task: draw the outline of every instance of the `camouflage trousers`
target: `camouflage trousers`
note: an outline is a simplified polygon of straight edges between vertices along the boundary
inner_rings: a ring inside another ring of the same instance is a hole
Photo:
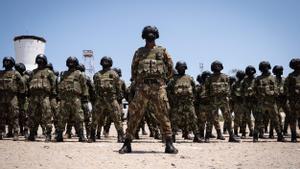
[[[55,128],[56,128],[58,121],[57,117],[59,114],[59,107],[60,103],[58,102],[56,98],[52,98],[50,101],[51,108],[53,119],[53,123]]]
[[[170,137],[172,136],[172,132],[171,125],[168,114],[170,109],[169,102],[167,97],[167,93],[165,87],[157,84],[149,85],[145,85],[145,84],[138,87],[134,96],[133,100],[130,102],[128,111],[129,115],[128,128],[127,126],[126,134],[126,138],[132,140],[134,137],[137,128],[139,124],[141,119],[144,117],[145,109],[150,103],[153,107],[156,118],[159,122],[162,129],[163,135],[166,137]]]
[[[267,99],[265,100],[259,100],[257,106],[257,110],[253,112],[254,118],[255,118],[255,122],[254,133],[256,134],[260,132],[264,129],[264,115],[268,114],[267,115],[272,119],[273,119],[273,124],[276,131],[276,132],[281,134],[281,129],[279,119],[279,114],[278,110],[277,105],[274,99]]]
[[[31,95],[29,99],[29,104],[28,113],[29,117],[28,119],[29,123],[29,127],[32,133],[33,132],[37,132],[39,124],[40,125],[43,127],[44,127],[46,135],[47,134],[50,134],[52,131],[52,114],[50,101],[49,96],[43,93],[39,93],[37,94]]]
[[[219,121],[219,116],[218,112],[212,112],[211,107],[209,104],[207,105],[200,104],[200,105],[197,115],[198,119],[198,123],[200,132],[202,132],[205,128],[205,123],[206,125],[206,133],[211,134],[213,126],[214,126],[216,130],[220,130],[221,129]]]
[[[105,118],[104,131],[107,133],[109,133],[110,127],[113,121],[111,116],[107,116],[106,120]],[[122,110],[122,103],[120,104],[119,100],[118,102],[120,107],[120,113],[119,111],[120,115],[119,115],[121,119],[121,124],[123,128],[123,125],[122,120],[123,122],[122,118],[124,115],[123,111]],[[99,128],[99,125],[97,130],[101,130],[101,128]]]
[[[28,130],[28,105],[29,107],[28,99],[26,96],[24,99],[18,98],[19,102],[19,119],[20,133],[23,134],[24,134],[24,130]]]
[[[98,97],[93,108],[92,113],[92,119],[91,128],[92,130],[96,130],[98,125],[98,129],[100,129],[104,126],[106,119],[111,118],[111,119],[114,123],[116,129],[118,133],[123,133],[123,130],[121,118],[121,108],[116,98],[114,97],[108,96],[110,97]]]
[[[3,94],[0,99],[0,134],[3,134],[5,131],[5,125],[11,126],[13,133],[18,134],[19,132],[19,123],[18,119],[19,113],[19,108],[18,99],[16,95],[8,94]]]
[[[249,129],[251,132],[253,129],[253,124],[251,119],[251,115],[256,109],[256,105],[253,101],[246,99],[245,101],[244,99],[243,108],[242,123],[240,129],[242,133],[245,133],[246,132],[247,124]]]
[[[298,126],[300,122],[299,120],[300,116],[300,97],[299,97],[295,99],[291,99],[289,103],[290,107],[290,121],[289,119],[291,131],[296,131],[296,124],[298,120]]]
[[[235,101],[235,103],[233,107],[234,117],[234,130],[237,131],[239,127],[240,129],[241,131],[242,125],[242,121],[244,113],[244,108],[242,104],[243,103],[239,101]]]
[[[176,134],[176,130],[177,132],[179,128],[185,131],[193,131],[194,134],[199,134],[199,129],[197,123],[197,117],[195,113],[195,109],[194,107],[193,100],[190,100],[181,98],[177,98],[176,101],[176,102],[171,108],[170,115],[170,119],[172,127],[173,134]]]
[[[79,96],[73,95],[66,95],[61,98],[59,109],[60,109],[60,113],[57,116],[57,127],[59,131],[64,131],[65,129],[66,124],[69,122],[74,122],[74,125],[77,132],[82,131],[83,131],[83,127],[84,115],[82,108],[81,99]]]
[[[154,111],[153,106],[149,105],[148,106],[145,111],[145,120],[148,126],[151,133],[159,133],[160,129],[160,126],[158,124],[158,120],[156,119]]]
[[[233,133],[232,128],[232,116],[230,111],[229,102],[229,98],[227,97],[216,97],[212,98],[212,104],[211,112],[213,115],[217,115],[219,109],[221,110],[224,121],[224,124],[227,128],[230,135],[234,134]]]

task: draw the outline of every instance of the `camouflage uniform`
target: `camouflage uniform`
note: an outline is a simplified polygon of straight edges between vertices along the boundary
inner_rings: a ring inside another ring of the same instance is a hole
[[[87,102],[88,92],[88,88],[86,84],[86,80],[84,76],[80,71],[75,69],[76,68],[72,68],[67,71],[63,72],[61,78],[60,82],[58,85],[58,97],[60,100],[60,113],[58,117],[58,121],[57,128],[58,126],[59,140],[57,137],[57,141],[63,141],[62,138],[62,132],[64,131],[66,123],[70,121],[74,122],[75,128],[79,136],[79,141],[85,141],[85,139],[83,135],[83,131],[84,113],[82,109],[82,102],[83,102]],[[83,101],[82,98],[86,99]]]
[[[14,140],[17,140],[17,138],[19,131],[19,121],[18,123],[19,110],[18,95],[20,94],[24,95],[25,91],[25,86],[21,76],[17,71],[13,70],[4,70],[0,71],[0,95],[1,93],[0,102],[0,138],[1,140],[5,131],[5,124],[7,124],[12,127],[13,131],[13,133],[15,136]]]
[[[45,67],[46,68],[38,68],[33,70],[33,74],[30,81],[29,86],[29,118],[30,136],[29,140],[34,141],[34,136],[36,133],[38,129],[39,123],[41,126],[45,126],[45,133],[47,136],[51,135],[52,127],[52,114],[50,101],[50,97],[52,97],[56,95],[55,85],[55,81],[56,79],[54,74],[50,69]]]
[[[118,142],[122,142],[123,133],[123,129],[121,119],[121,113],[120,115],[121,109],[120,104],[119,104],[117,99],[120,94],[121,91],[120,86],[120,80],[118,75],[115,71],[110,69],[111,70],[102,70],[96,73],[93,78],[94,80],[96,95],[96,100],[92,113],[92,124],[91,126],[92,130],[91,137],[91,141],[95,141],[94,137],[95,133],[96,127],[101,128],[104,124],[105,121],[109,116],[113,121],[118,134]]]
[[[234,131],[235,135],[238,135],[238,128],[240,128],[241,130],[242,124],[242,120],[244,112],[243,105],[242,89],[242,85],[241,80],[238,80],[232,85],[231,92],[232,99],[234,104],[233,103],[234,120]]]

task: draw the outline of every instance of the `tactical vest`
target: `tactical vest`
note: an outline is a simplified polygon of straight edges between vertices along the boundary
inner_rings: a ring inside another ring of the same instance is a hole
[[[277,85],[278,91],[280,95],[284,95],[284,79],[282,78],[283,79],[278,79],[276,78]]]
[[[1,71],[0,80],[0,91],[10,92],[15,93],[18,91],[18,87],[16,78],[17,76],[16,77],[16,72],[14,71],[3,71],[2,73]]]
[[[229,82],[225,81],[225,79],[222,79],[222,81],[212,82],[211,83],[211,94],[215,96],[221,95],[225,95],[229,94]]]
[[[174,90],[174,94],[177,96],[192,96],[193,92],[193,88],[191,82],[191,78],[188,76],[185,76],[178,78],[175,83]]]
[[[116,87],[114,83],[114,75],[109,71],[106,72],[101,74],[101,73],[98,74],[98,78],[97,79],[94,83],[95,83],[98,94],[115,94],[116,92]]]
[[[164,62],[164,55],[163,57],[164,52],[164,48],[160,47],[156,47],[156,48],[149,50],[151,51],[142,52],[142,59],[139,61],[138,66],[138,74],[144,78],[145,79],[155,79],[153,78],[165,79],[166,77],[166,66]]]
[[[242,96],[242,87],[241,82],[236,82],[233,87],[233,92],[234,96],[238,97]]]
[[[274,96],[276,94],[275,83],[276,83],[273,78],[270,78],[270,75],[269,77],[265,77],[258,80],[258,87],[257,85],[258,94],[264,96]]]
[[[82,88],[80,82],[80,78],[81,72],[77,70],[77,71],[70,72],[68,71],[63,74],[62,80],[59,84],[58,86],[59,92],[61,92],[63,94],[70,94],[81,95],[82,93]]]
[[[245,97],[250,97],[254,96],[255,92],[254,90],[254,86],[255,80],[253,79],[245,79],[243,83],[244,83],[243,85],[244,89],[243,87],[243,92]]]
[[[49,77],[48,79],[49,74],[48,69],[44,69],[42,70],[38,70],[35,72],[34,72],[31,80],[29,84],[29,90],[33,91],[38,90],[47,91],[45,92],[50,92],[51,90],[51,83]]]

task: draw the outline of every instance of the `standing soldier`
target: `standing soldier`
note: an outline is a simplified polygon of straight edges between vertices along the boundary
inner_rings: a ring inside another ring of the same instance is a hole
[[[255,79],[255,86],[256,98],[258,102],[257,107],[257,111],[254,111],[255,123],[253,142],[257,142],[258,140],[258,135],[259,131],[263,130],[264,127],[263,122],[263,116],[264,114],[268,114],[271,119],[273,119],[273,124],[277,133],[278,136],[277,141],[284,142],[285,140],[282,134],[282,133],[279,122],[278,116],[279,114],[276,102],[276,97],[278,96],[278,92],[277,83],[275,77],[271,75],[270,71],[271,67],[269,62],[263,61],[259,63],[259,70],[263,73]]]
[[[82,104],[86,104],[88,101],[88,88],[86,84],[86,80],[84,76],[78,69],[79,63],[77,57],[69,57],[66,61],[66,65],[68,68],[68,70],[62,73],[61,79],[58,85],[58,97],[60,100],[60,113],[58,117],[57,134],[56,142],[63,142],[63,132],[65,128],[66,122],[70,121],[75,122],[75,130],[78,132],[79,142],[83,142],[87,140],[84,136],[83,130],[84,114],[82,108]]]
[[[166,82],[172,78],[173,72],[173,65],[171,57],[166,51],[166,49],[160,46],[156,46],[155,39],[159,38],[159,34],[158,29],[154,26],[146,26],[143,30],[142,34],[142,38],[146,40],[146,46],[140,48],[135,52],[132,63],[131,72],[131,77],[135,84],[135,89],[136,91],[134,97],[129,106],[129,110],[130,116],[126,133],[126,137],[125,142],[123,146],[118,152],[122,154],[131,152],[131,142],[134,137],[135,133],[140,121],[143,117],[144,111],[148,103],[152,104],[156,114],[156,116],[160,123],[166,143],[165,153],[170,153],[175,154],[179,151],[173,146],[172,139],[172,131],[170,121],[168,116],[169,108],[169,104],[167,96],[166,87]]]
[[[29,83],[29,120],[30,134],[28,138],[29,141],[35,141],[35,136],[37,132],[39,125],[44,126],[45,128],[46,139],[44,140],[47,142],[51,140],[52,124],[52,114],[50,100],[56,95],[55,82],[55,76],[53,72],[48,68],[47,63],[47,58],[44,54],[40,54],[36,56],[35,62],[39,66],[33,70],[33,74]]]
[[[173,142],[175,142],[175,136],[178,129],[189,131],[193,131],[194,135],[194,139],[193,142],[202,142],[197,124],[197,118],[195,112],[194,102],[195,84],[194,79],[190,76],[185,74],[187,67],[186,63],[182,61],[177,62],[175,67],[178,73],[173,78],[168,84],[167,90],[172,101],[173,105],[171,105],[170,118],[172,126],[173,136],[172,134]]]
[[[19,110],[18,95],[20,99],[24,99],[25,97],[25,85],[23,81],[21,76],[18,71],[12,70],[15,65],[15,60],[11,57],[4,57],[3,62],[3,67],[6,69],[0,71],[0,91],[1,95],[0,102],[0,140],[4,139],[3,138],[3,134],[5,133],[5,126],[6,122],[10,127],[11,125],[13,136],[13,140],[16,141],[18,140],[19,128],[19,124],[18,120],[19,114]]]
[[[233,103],[234,118],[234,133],[237,137],[238,135],[238,131],[239,127],[241,131],[242,120],[242,117],[244,113],[242,112],[244,111],[243,108],[242,103],[243,105],[242,88],[242,80],[244,79],[245,75],[244,71],[237,71],[236,74],[237,81],[232,85],[231,92],[232,99],[234,104]]]
[[[291,60],[289,64],[290,68],[294,70],[293,72],[289,74],[285,82],[284,87],[288,99],[290,104],[291,109],[290,118],[291,138],[291,142],[295,142],[296,144],[297,140],[296,125],[297,121],[300,116],[300,58],[295,58]]]
[[[223,116],[225,125],[228,130],[230,136],[229,138],[229,142],[240,142],[237,138],[236,139],[232,130],[232,117],[230,112],[229,101],[230,90],[229,77],[221,72],[222,69],[223,71],[223,66],[221,62],[217,61],[214,61],[211,65],[211,69],[213,73],[207,80],[205,86],[207,93],[211,100],[212,112],[212,113],[217,114],[219,109],[222,111]],[[217,130],[218,135],[221,135],[221,131]]]
[[[123,137],[124,133],[121,120],[121,108],[119,104],[117,99],[121,92],[120,79],[118,75],[115,71],[111,69],[113,62],[110,57],[105,56],[101,59],[100,63],[103,69],[99,71],[93,76],[95,86],[96,96],[96,102],[93,109],[92,115],[91,136],[88,142],[95,142],[96,140],[95,135],[95,131],[98,124],[100,131],[105,121],[109,116],[113,121],[118,134],[118,142],[123,142]]]
[[[28,95],[29,81],[30,77],[28,73],[26,73],[26,68],[24,64],[22,63],[18,63],[15,65],[15,69],[19,72],[22,77],[23,81],[25,85],[25,97],[21,97],[21,96],[18,97],[19,105],[19,118],[20,134],[25,136],[25,138],[28,138],[28,112],[27,114],[28,106]]]

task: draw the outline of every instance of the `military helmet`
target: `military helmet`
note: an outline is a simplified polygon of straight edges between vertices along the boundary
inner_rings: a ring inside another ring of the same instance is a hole
[[[3,58],[3,66],[5,61],[10,61],[11,62],[13,66],[15,66],[15,62],[14,58],[10,56],[7,56]]]
[[[272,70],[273,74],[275,74],[275,75],[280,72],[283,72],[283,67],[280,65],[275,65]]]
[[[290,61],[289,66],[291,69],[295,69],[296,67],[296,65],[300,65],[300,58],[294,58]]]
[[[102,57],[100,61],[100,65],[102,65],[103,67],[104,63],[102,62],[107,61],[108,61],[110,66],[110,68],[113,64],[112,58],[107,56],[103,56],[105,57]]]
[[[215,69],[216,71],[215,66],[219,65],[221,70],[219,71],[223,70],[223,65],[220,61],[216,60],[217,61],[212,62],[211,67],[211,72],[212,70],[214,73]]]
[[[271,66],[269,62],[267,61],[263,61],[259,63],[259,69],[261,72],[264,68],[271,69]]]
[[[78,70],[82,71],[80,72],[85,72],[86,69],[84,64],[80,63],[78,66]]]
[[[231,86],[235,81],[236,83],[236,78],[234,76],[230,76],[229,78],[229,82]]]
[[[43,59],[46,65],[48,62],[46,55],[42,54],[38,54],[35,59],[35,62],[36,64],[39,59]]]
[[[197,75],[196,79],[199,83],[203,83],[202,82],[201,74],[199,74],[200,75]]]
[[[77,58],[73,56],[71,56],[67,58],[66,62],[66,66],[68,67],[71,65],[69,64],[73,62],[74,64],[74,66],[78,66],[79,64],[79,62]]]
[[[240,80],[242,80],[245,76],[245,72],[241,70],[240,70],[236,72],[236,77]]]
[[[201,75],[201,78],[204,82],[205,80],[205,79],[209,77],[211,74],[211,72],[207,71],[203,71]]]
[[[251,65],[250,65],[246,67],[245,72],[247,76],[252,75],[256,73],[256,71],[255,67],[254,67]]]
[[[18,72],[22,73],[26,71],[26,66],[22,63],[17,63],[16,65],[15,63],[15,68]]]
[[[180,66],[181,67],[185,67],[183,68],[187,69],[187,65],[186,62],[182,61],[178,61],[176,64],[175,69],[178,70]]]
[[[152,26],[148,26],[144,27],[144,28],[142,32],[142,37],[143,39],[147,39],[149,35],[149,34],[153,34],[154,35],[154,39],[158,39],[159,37],[159,32],[157,28],[158,27]]]

